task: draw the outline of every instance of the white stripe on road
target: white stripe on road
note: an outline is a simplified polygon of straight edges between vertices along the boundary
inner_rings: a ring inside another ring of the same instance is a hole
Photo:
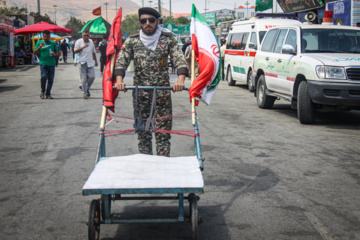
[[[305,211],[305,214],[314,227],[319,233],[321,235],[322,239],[327,240],[335,240],[331,233],[330,229],[327,228],[315,215],[310,212]]]

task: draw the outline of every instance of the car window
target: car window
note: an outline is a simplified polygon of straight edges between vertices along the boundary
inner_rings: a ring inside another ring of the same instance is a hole
[[[261,44],[264,37],[266,33],[266,31],[259,31],[259,43]]]
[[[260,50],[264,51],[269,52],[271,48],[278,31],[277,29],[272,29],[271,31],[270,29],[266,36],[262,45],[262,49]]]
[[[250,33],[244,33],[243,36],[240,47],[241,50],[244,50],[245,49],[249,34]]]
[[[288,31],[288,29],[282,29],[278,35],[273,51],[277,53],[281,53],[282,45],[283,47],[284,40]]]
[[[230,45],[231,49],[240,49],[241,47],[241,43],[243,35],[243,33],[237,33],[233,34],[231,38]]]
[[[256,50],[258,45],[256,32],[252,32],[251,34],[250,41],[251,42],[255,44],[256,46],[255,48]]]
[[[234,34],[230,34],[227,39],[226,44],[226,49],[232,49],[231,43],[231,39],[233,35]]]
[[[360,51],[359,39],[360,39],[360,29],[351,30],[353,29],[320,29],[303,29],[301,33],[302,52],[338,52],[359,53]]]
[[[287,38],[285,42],[285,44],[290,45],[294,48],[295,52],[297,51],[297,47],[296,42],[297,40],[296,35],[296,31],[291,29],[291,31],[290,29],[287,37]]]

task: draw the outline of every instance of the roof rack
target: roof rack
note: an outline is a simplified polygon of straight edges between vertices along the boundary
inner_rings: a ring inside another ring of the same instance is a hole
[[[267,18],[274,18],[291,19],[295,19],[297,20],[298,18],[296,14],[292,14],[278,13],[257,13],[255,16],[256,19]]]

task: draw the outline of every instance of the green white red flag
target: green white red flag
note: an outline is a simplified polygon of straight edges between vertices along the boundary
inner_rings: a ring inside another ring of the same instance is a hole
[[[200,74],[193,82],[189,89],[190,99],[195,98],[200,98],[204,103],[209,104],[218,86],[218,84],[221,78],[221,66],[219,46],[216,38],[213,32],[202,15],[198,11],[193,3],[192,8],[191,23],[192,49],[195,53],[196,60],[199,65]]]

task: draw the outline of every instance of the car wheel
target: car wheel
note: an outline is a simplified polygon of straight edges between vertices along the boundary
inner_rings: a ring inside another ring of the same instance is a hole
[[[267,96],[266,93],[267,88],[266,86],[265,79],[264,75],[261,75],[259,78],[256,89],[256,93],[257,103],[259,107],[260,108],[264,109],[268,109],[272,108],[273,105],[276,98],[271,96]]]
[[[227,80],[229,86],[234,86],[235,84],[235,82],[232,78],[231,69],[232,68],[228,67],[227,72],[226,79],[227,77],[226,81]]]
[[[300,123],[305,124],[310,124],[314,122],[315,121],[314,106],[312,102],[311,98],[309,94],[307,82],[306,81],[302,81],[299,86],[298,91],[297,108],[297,112],[298,118]]]
[[[247,77],[247,83],[248,89],[250,92],[254,92],[254,87],[252,83],[252,77],[253,73],[252,70],[250,70]]]

